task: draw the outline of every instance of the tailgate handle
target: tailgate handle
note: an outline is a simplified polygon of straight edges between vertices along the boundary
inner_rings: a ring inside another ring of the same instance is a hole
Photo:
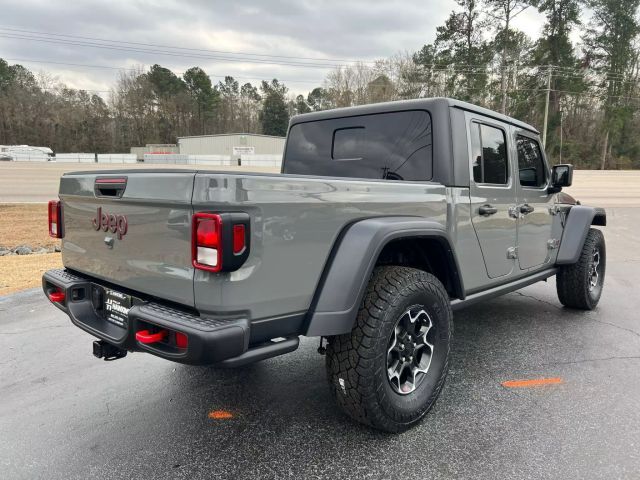
[[[98,197],[122,198],[127,184],[127,177],[97,177],[94,186],[94,192],[97,198]]]

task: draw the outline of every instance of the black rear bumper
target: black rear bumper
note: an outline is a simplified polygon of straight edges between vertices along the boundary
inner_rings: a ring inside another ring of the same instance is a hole
[[[51,302],[69,316],[74,325],[89,333],[122,349],[132,351],[145,351],[166,359],[187,364],[209,364],[227,361],[230,366],[235,364],[234,360],[254,356],[249,349],[250,324],[248,319],[236,317],[220,319],[202,316],[149,301],[139,300],[129,309],[127,327],[121,327],[109,322],[97,312],[92,299],[92,293],[95,289],[105,287],[92,280],[65,270],[50,270],[43,275],[42,281],[45,294],[49,296],[52,291],[58,289],[65,293],[65,300],[61,302]],[[164,329],[185,334],[188,340],[187,348],[179,348],[169,342],[160,342],[149,344],[142,343],[136,340],[136,332],[149,328]],[[294,351],[298,340],[296,336]]]

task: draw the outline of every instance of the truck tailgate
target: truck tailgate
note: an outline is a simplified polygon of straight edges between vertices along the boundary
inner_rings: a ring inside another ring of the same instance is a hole
[[[63,229],[62,256],[65,267],[112,283],[123,288],[190,306],[194,306],[193,271],[191,263],[191,200],[195,172],[185,171],[140,171],[72,173],[61,177],[60,196],[63,207]]]

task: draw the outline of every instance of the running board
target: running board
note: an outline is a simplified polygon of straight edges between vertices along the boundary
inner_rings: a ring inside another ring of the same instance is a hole
[[[547,269],[529,276],[524,277],[513,282],[507,283],[476,293],[467,296],[464,300],[456,299],[451,302],[451,306],[454,311],[461,309],[481,301],[493,298],[517,290],[546,279],[554,275],[558,272],[558,268]]]
[[[297,349],[299,345],[299,336],[278,341],[271,341],[249,349],[244,353],[236,357],[230,358],[223,361],[218,364],[219,366],[228,367],[236,367],[256,362],[291,352]]]

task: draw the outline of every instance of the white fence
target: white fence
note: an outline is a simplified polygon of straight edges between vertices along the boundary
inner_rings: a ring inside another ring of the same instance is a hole
[[[241,157],[241,162],[242,166],[270,167],[280,168],[282,164],[282,155],[255,154],[242,154]]]
[[[91,153],[68,153],[66,154],[56,154],[55,159],[56,163],[95,163],[95,154]]]
[[[97,157],[98,163],[119,164],[131,164],[137,162],[137,154],[98,154]]]
[[[188,164],[188,155],[180,154],[144,154],[144,164],[177,164],[184,165]]]
[[[232,164],[230,155],[197,155],[175,154],[144,154],[144,160],[145,164],[165,164],[188,165],[228,166]]]
[[[198,165],[230,166],[232,163],[231,157],[228,155],[206,155],[188,155],[189,164]]]

